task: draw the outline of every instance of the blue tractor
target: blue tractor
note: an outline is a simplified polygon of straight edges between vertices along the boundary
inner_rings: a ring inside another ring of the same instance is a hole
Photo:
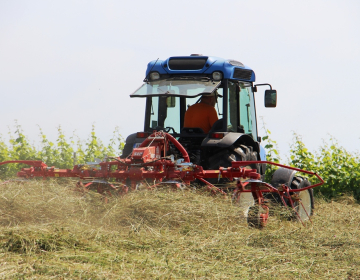
[[[265,90],[265,107],[276,107],[276,90],[273,90],[270,84],[255,84],[255,74],[253,70],[236,60],[194,54],[189,56],[171,57],[165,60],[159,60],[151,61],[148,65],[143,85],[130,95],[131,98],[139,97],[146,98],[146,103],[144,131],[133,134],[127,137],[122,156],[124,158],[131,154],[133,148],[138,146],[151,132],[162,130],[168,132],[177,139],[187,151],[192,162],[203,167],[204,169],[215,170],[220,167],[229,167],[232,161],[247,161],[266,160],[265,149],[260,145],[261,139],[258,135],[254,94],[259,86],[267,86],[271,89]],[[200,128],[183,126],[185,113],[190,106],[198,102],[202,96],[214,94],[216,92],[218,97],[215,107],[218,115],[218,119],[207,134]],[[250,167],[255,169],[264,177],[266,166],[258,164]],[[176,159],[179,154],[175,147],[170,147],[169,154],[174,155]]]

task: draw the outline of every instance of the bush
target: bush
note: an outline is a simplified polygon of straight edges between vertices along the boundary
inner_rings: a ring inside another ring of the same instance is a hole
[[[360,200],[360,158],[358,154],[351,154],[332,137],[330,139],[330,143],[325,141],[319,151],[313,153],[308,150],[302,140],[300,135],[294,133],[293,143],[290,148],[290,152],[289,159],[284,164],[294,167],[318,173],[325,182],[322,186],[313,189],[315,193],[320,193],[327,198],[335,198],[340,196],[349,195],[354,196],[355,199]],[[266,134],[262,139],[267,153],[267,160],[278,163],[281,162],[276,142],[270,138],[271,132],[264,127]],[[268,166],[265,176],[265,181],[270,183],[272,175],[277,168]]]
[[[93,125],[89,138],[84,141],[75,135],[69,138],[66,137],[61,127],[57,128],[58,132],[58,136],[55,143],[48,140],[46,136],[40,128],[40,148],[35,147],[26,137],[20,125],[16,121],[14,134],[10,133],[10,138],[7,144],[0,134],[0,162],[11,160],[40,160],[44,162],[49,166],[54,166],[58,168],[72,168],[75,163],[79,164],[87,162],[93,162],[97,158],[102,159],[106,156],[116,156],[120,155],[124,146],[124,141],[117,128],[114,129],[113,135],[106,147],[97,136]],[[300,136],[294,133],[294,139],[290,151],[289,160],[283,164],[318,173],[324,179],[325,184],[320,187],[314,189],[315,193],[320,193],[328,198],[332,198],[349,194],[360,200],[360,158],[358,154],[351,154],[334,139],[330,137],[330,144],[324,141],[323,145],[318,152],[312,153],[307,149]],[[264,127],[266,134],[262,139],[265,148],[267,152],[267,160],[278,163],[281,162],[276,142],[270,138],[271,132]],[[11,164],[0,166],[0,178],[4,178],[15,176],[17,171],[26,165]],[[265,181],[270,182],[272,174],[277,168],[272,166],[267,168],[265,177]]]
[[[325,141],[319,152],[312,154],[314,153],[309,152],[299,135],[294,134],[294,144],[292,144],[290,152],[290,160],[289,165],[299,168],[312,171],[317,173],[322,177],[326,184],[314,189],[315,192],[321,192],[321,194],[329,198],[336,197],[347,194],[353,195],[356,199],[360,200],[360,181],[359,177],[360,173],[360,158],[358,154],[351,154],[334,139],[330,137],[330,144]]]
[[[266,160],[271,162],[280,163],[280,158],[276,141],[275,141],[270,138],[271,132],[264,127],[266,133],[264,137],[262,137],[263,144],[266,151]],[[266,169],[265,176],[265,180],[266,182],[270,182],[273,174],[278,167],[277,167],[273,165],[268,165]]]
[[[0,162],[14,160],[40,160],[44,162],[49,166],[54,166],[58,168],[72,168],[74,164],[94,161],[96,157],[102,159],[106,156],[120,156],[124,145],[123,139],[119,132],[118,128],[115,129],[107,147],[102,142],[96,135],[94,124],[89,137],[85,142],[75,135],[69,138],[65,136],[61,126],[57,127],[58,132],[58,136],[55,143],[50,141],[40,127],[40,147],[38,148],[31,144],[25,135],[20,125],[16,122],[14,135],[9,131],[10,138],[7,144],[0,134]],[[0,177],[5,178],[15,176],[17,171],[27,165],[15,164],[0,165]]]

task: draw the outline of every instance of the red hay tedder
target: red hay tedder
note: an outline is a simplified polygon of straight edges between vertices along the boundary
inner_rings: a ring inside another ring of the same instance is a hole
[[[73,169],[59,169],[51,167],[40,161],[7,161],[0,164],[19,163],[30,165],[30,168],[23,168],[17,175],[22,178],[47,177],[74,177],[80,179],[78,186],[85,190],[94,189],[105,196],[113,194],[124,194],[145,184],[151,189],[161,184],[170,184],[178,188],[195,183],[205,185],[212,193],[231,194],[234,202],[241,206],[250,225],[259,228],[265,226],[269,216],[268,200],[278,202],[293,209],[294,217],[301,221],[310,220],[314,206],[313,188],[323,184],[323,180],[315,173],[266,161],[266,153],[259,136],[256,116],[255,95],[259,87],[270,87],[264,93],[264,106],[270,108],[275,108],[277,104],[277,92],[269,83],[255,84],[255,71],[237,60],[195,54],[188,56],[170,57],[165,60],[152,60],[148,65],[144,82],[130,97],[146,99],[144,128],[142,132],[134,133],[127,137],[121,157],[107,158],[102,162],[74,166]],[[264,182],[267,165],[273,165],[280,167],[274,172],[270,183]],[[197,108],[206,106],[208,114],[195,109],[198,114],[189,117],[189,108]],[[297,175],[297,171],[317,178],[318,183],[312,185],[306,177]],[[228,185],[231,181],[237,183]],[[190,123],[185,119],[190,118]]]
[[[181,144],[171,134],[161,131],[152,133],[139,147],[133,149],[132,153],[127,158],[113,158],[91,165],[76,165],[71,169],[58,169],[54,167],[49,167],[41,161],[22,160],[1,162],[0,165],[12,163],[20,163],[29,165],[32,167],[21,169],[16,176],[27,179],[38,177],[72,177],[80,179],[78,185],[86,190],[94,189],[103,195],[124,194],[130,190],[135,190],[140,182],[146,181],[150,190],[160,184],[170,184],[178,188],[197,182],[204,185],[213,193],[227,194],[224,188],[219,188],[209,182],[209,179],[226,179],[237,182],[232,189],[232,196],[235,202],[239,202],[247,194],[251,194],[253,199],[245,212],[249,225],[260,228],[265,226],[269,216],[269,208],[266,204],[264,196],[270,192],[279,198],[283,205],[291,207],[299,221],[309,220],[313,207],[313,200],[308,196],[313,194],[309,190],[324,183],[321,177],[315,173],[266,161],[233,161],[230,167],[221,167],[217,170],[205,170],[199,165],[192,163],[187,152]],[[281,180],[274,186],[261,180],[261,176],[256,169],[248,169],[252,164],[266,164],[278,166],[282,177],[284,172],[294,173],[296,171],[318,177],[319,183],[312,185],[298,184],[298,188],[288,185],[294,182],[281,182]],[[175,160],[173,156],[167,156],[170,145],[174,146],[181,152],[182,158]]]

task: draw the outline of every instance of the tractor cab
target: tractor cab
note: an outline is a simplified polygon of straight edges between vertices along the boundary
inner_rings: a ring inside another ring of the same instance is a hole
[[[144,131],[151,132],[154,130],[164,130],[170,133],[174,136],[180,137],[191,132],[195,134],[206,134],[197,128],[192,129],[184,127],[184,121],[185,113],[189,107],[199,102],[202,96],[212,95],[216,92],[217,98],[215,106],[218,118],[210,132],[237,132],[246,134],[255,139],[257,138],[255,107],[251,83],[243,82],[223,81],[215,80],[205,76],[189,77],[176,76],[169,78],[146,82],[135,92],[130,96],[135,97],[147,97]]]
[[[244,146],[249,147],[259,155],[260,149],[257,128],[254,94],[257,88],[254,84],[255,74],[253,70],[238,61],[199,55],[180,57],[171,57],[165,60],[152,61],[148,65],[144,82],[135,92],[130,95],[131,98],[146,98],[145,121],[143,134],[130,135],[127,140],[123,156],[127,156],[135,146],[142,142],[144,137],[155,130],[162,130],[177,138],[187,149],[203,155],[207,158],[211,154],[227,149],[231,146]],[[213,125],[209,132],[204,132],[200,127],[184,127],[184,120],[185,114],[189,107],[199,102],[202,96],[213,95],[215,92],[217,96],[215,107],[218,119]],[[271,88],[265,92],[266,107],[276,107],[276,91]]]

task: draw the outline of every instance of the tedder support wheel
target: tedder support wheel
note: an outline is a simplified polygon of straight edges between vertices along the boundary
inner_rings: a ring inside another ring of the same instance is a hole
[[[284,184],[292,189],[300,189],[311,185],[307,178],[301,176],[297,176],[295,171],[288,169],[282,168],[277,169],[274,173],[270,184],[277,188]],[[314,200],[313,189],[309,189],[299,192],[295,192],[292,194],[294,198],[294,205],[295,209],[299,216],[299,217],[294,213],[293,218],[299,219],[300,216],[301,221],[305,221],[309,219],[309,216],[313,215],[314,207]],[[275,196],[273,200],[280,203],[281,202],[280,197]],[[290,206],[290,202],[287,200],[284,201]]]
[[[294,202],[295,209],[299,216],[302,221],[306,221],[310,218],[308,217],[313,215],[314,207],[314,202],[313,189],[308,189],[297,193],[298,195],[299,200]],[[295,176],[292,181],[291,188],[294,189],[298,189],[306,187],[311,185],[309,181],[305,178],[300,176]],[[295,218],[299,218],[296,216],[295,214]]]
[[[250,207],[249,208],[247,218],[247,222],[249,227],[257,228],[260,229],[264,227],[265,227],[268,217],[268,211],[265,209],[260,205],[254,205]]]

